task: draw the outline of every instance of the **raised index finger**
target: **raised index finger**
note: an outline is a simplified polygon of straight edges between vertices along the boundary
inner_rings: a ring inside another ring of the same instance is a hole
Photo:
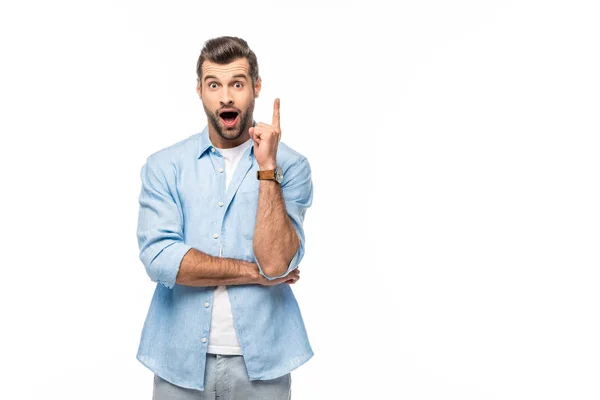
[[[276,98],[274,102],[273,118],[272,123],[273,126],[279,129],[280,127],[280,99]]]

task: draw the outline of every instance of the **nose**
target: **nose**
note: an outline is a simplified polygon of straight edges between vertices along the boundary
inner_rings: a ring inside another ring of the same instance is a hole
[[[225,87],[224,87],[221,94],[221,98],[220,101],[221,105],[232,105],[233,103],[233,98],[230,93],[229,90],[229,88]]]

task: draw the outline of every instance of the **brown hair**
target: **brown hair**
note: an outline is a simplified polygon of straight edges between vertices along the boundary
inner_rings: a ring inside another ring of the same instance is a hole
[[[241,38],[228,36],[224,36],[211,39],[205,42],[197,63],[197,74],[199,82],[201,82],[202,74],[202,64],[207,60],[214,63],[221,64],[227,64],[239,58],[246,58],[249,65],[249,71],[252,81],[253,87],[259,75],[258,68],[257,58],[255,54],[249,47],[247,42]]]

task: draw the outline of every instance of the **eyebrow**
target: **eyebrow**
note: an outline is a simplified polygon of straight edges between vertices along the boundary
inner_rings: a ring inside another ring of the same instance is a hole
[[[210,79],[214,79],[218,81],[219,79],[215,76],[211,75],[207,75],[204,77],[204,81],[206,81]],[[233,78],[242,78],[246,80],[248,79],[246,75],[244,74],[237,74],[232,77]]]

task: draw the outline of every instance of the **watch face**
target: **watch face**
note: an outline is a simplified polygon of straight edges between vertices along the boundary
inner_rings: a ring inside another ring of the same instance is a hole
[[[275,180],[279,183],[281,183],[283,179],[283,171],[281,167],[279,166],[277,166],[275,170]]]

